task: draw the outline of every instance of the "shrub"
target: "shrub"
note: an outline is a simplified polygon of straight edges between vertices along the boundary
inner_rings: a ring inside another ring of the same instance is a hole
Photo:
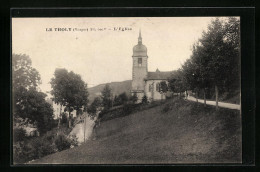
[[[61,117],[61,124],[67,124],[68,120],[67,114],[64,112],[61,114],[62,119]]]
[[[56,148],[55,145],[54,145],[52,140],[47,140],[46,137],[40,137],[36,138],[32,139],[32,140],[29,144],[29,146],[33,148],[33,150],[35,151],[31,152],[33,157],[33,159],[37,159],[42,157],[53,153],[56,152]]]
[[[14,142],[24,141],[23,140],[25,139],[26,135],[26,131],[22,128],[14,128],[13,132],[13,136]]]
[[[59,151],[60,151],[70,148],[71,144],[70,140],[62,133],[60,133],[60,135],[59,133],[57,137],[56,137],[54,142],[58,150]]]
[[[14,142],[13,149],[13,159],[14,163],[19,164],[25,163],[34,159],[37,159],[50,154],[70,148],[71,145],[76,146],[78,145],[78,142],[76,136],[72,136],[69,138],[66,137],[70,131],[71,130],[66,127],[62,127],[58,129],[57,128],[47,132],[47,133],[40,137],[36,137],[25,139],[21,141]]]
[[[75,146],[74,147],[79,145],[78,138],[77,139],[76,135],[70,135],[69,138],[71,146]]]
[[[147,104],[148,102],[147,96],[145,94],[142,98],[142,104]]]

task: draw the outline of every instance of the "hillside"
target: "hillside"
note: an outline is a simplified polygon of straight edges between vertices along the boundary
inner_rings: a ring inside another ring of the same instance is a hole
[[[127,92],[125,93],[130,94],[131,86],[131,82],[133,81],[129,80],[125,80],[127,81],[117,82],[106,83],[112,88],[112,91],[114,95],[118,95],[124,92]],[[94,98],[101,95],[101,92],[106,84],[105,82],[105,84],[101,84],[94,87],[88,88],[89,95],[89,99],[90,103],[94,100]]]
[[[84,144],[78,147],[50,155],[33,162],[35,164],[51,163],[86,164],[128,164],[177,163],[228,163],[241,162],[241,151],[242,147],[241,142],[241,126],[240,128],[241,118],[239,110],[220,109],[216,112],[214,107],[208,106],[205,109],[202,104],[198,104],[183,100],[170,100],[163,104],[122,117],[101,122],[101,124],[94,134],[97,138],[94,140],[89,140]]]

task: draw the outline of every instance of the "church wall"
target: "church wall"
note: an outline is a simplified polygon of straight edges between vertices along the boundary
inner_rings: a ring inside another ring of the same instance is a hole
[[[146,96],[147,96],[149,101],[152,101],[152,96],[153,98],[153,100],[157,100],[166,99],[166,96],[163,94],[162,94],[156,90],[156,84],[161,82],[162,81],[166,81],[164,80],[149,80],[147,82],[146,80],[145,90]],[[152,83],[154,87],[153,88],[152,90],[151,88],[149,92],[149,86],[152,85]],[[166,82],[168,83],[167,80]]]

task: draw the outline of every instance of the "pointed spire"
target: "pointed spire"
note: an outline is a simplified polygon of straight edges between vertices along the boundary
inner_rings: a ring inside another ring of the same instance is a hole
[[[138,44],[142,44],[141,29],[139,29],[139,35],[138,40]]]

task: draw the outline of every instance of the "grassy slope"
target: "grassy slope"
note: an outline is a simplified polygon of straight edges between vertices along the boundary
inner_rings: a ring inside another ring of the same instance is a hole
[[[89,141],[84,145],[47,156],[39,160],[34,161],[34,163],[47,163],[104,164],[108,163],[112,164],[117,163],[125,164],[130,163],[199,163],[241,162],[241,141],[240,112],[235,110],[221,109],[216,113],[214,107],[208,107],[204,108],[201,104],[197,105],[196,103],[182,100],[171,100],[165,104],[159,106],[123,117],[103,122],[96,132],[97,139]],[[162,112],[163,109],[168,109],[168,112]]]

